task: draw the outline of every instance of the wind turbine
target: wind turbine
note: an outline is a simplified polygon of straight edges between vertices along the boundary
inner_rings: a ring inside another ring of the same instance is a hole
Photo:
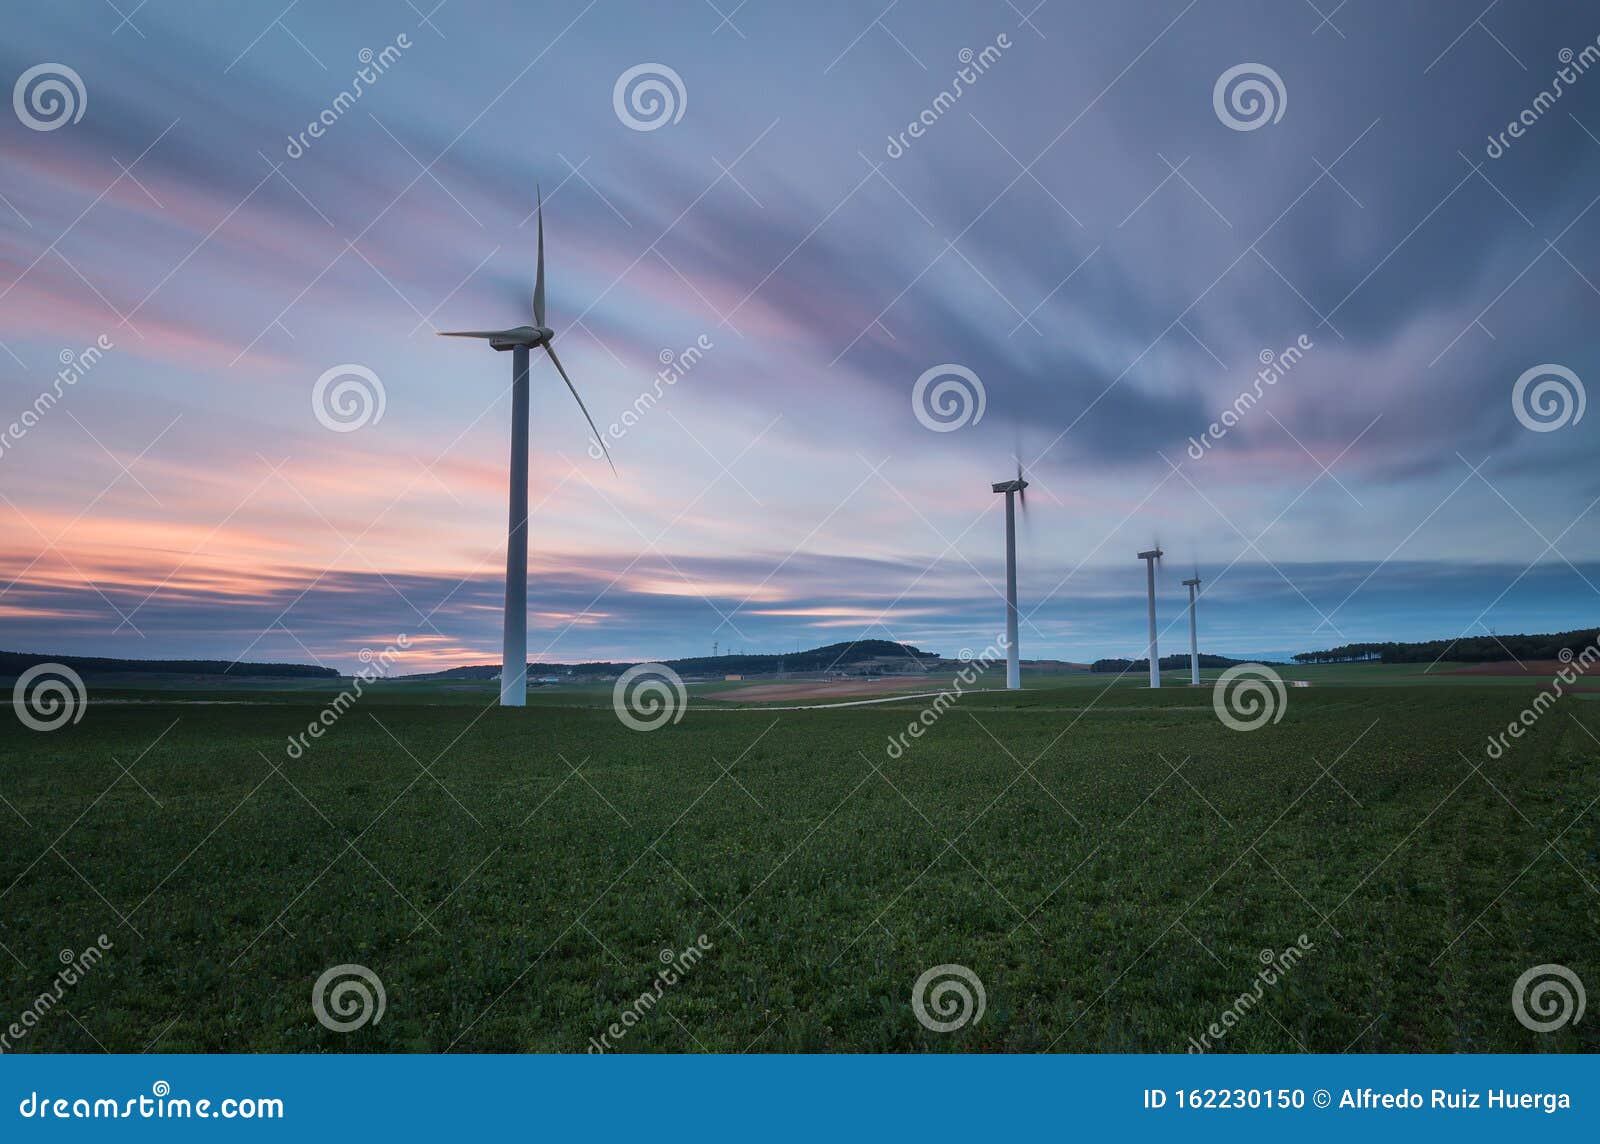
[[[554,332],[545,323],[544,239],[542,221],[542,193],[538,198],[538,237],[536,277],[532,299],[533,324],[493,331],[441,332],[440,336],[486,339],[494,351],[512,351],[513,404],[509,488],[509,517],[506,571],[500,706],[521,707],[526,703],[527,646],[526,627],[528,478],[529,442],[529,348],[543,346],[584,415],[610,464],[611,460],[603,439],[552,347]]]
[[[1145,560],[1147,564],[1149,684],[1152,689],[1158,689],[1161,685],[1158,653],[1155,602],[1155,579],[1154,570],[1157,563],[1164,554],[1158,544],[1153,549],[1138,553],[1138,558]]]
[[[1016,580],[1015,503],[1020,498],[1025,513],[1025,492],[1028,482],[1023,478],[1021,465],[1019,460],[1016,479],[993,484],[992,492],[1006,494],[1006,597],[1007,667],[1006,688],[1012,690],[1020,689],[1020,662],[1018,642],[1018,617]]]
[[[1198,588],[1201,582],[1196,567],[1194,578],[1185,580],[1182,583],[1189,588],[1189,614],[1191,637],[1191,686],[1199,686],[1201,682],[1197,640],[1196,607]]]

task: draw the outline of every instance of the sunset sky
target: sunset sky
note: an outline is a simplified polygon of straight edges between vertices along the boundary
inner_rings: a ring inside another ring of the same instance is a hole
[[[1530,368],[1559,364],[1593,390],[1600,361],[1600,70],[1579,77],[1494,159],[1488,147],[1600,32],[1593,5],[1433,3],[1398,17],[1388,0],[1145,0],[1121,4],[560,0],[538,3],[63,0],[8,28],[0,53],[7,88],[38,64],[65,65],[83,82],[82,118],[33,130],[15,105],[0,120],[0,425],[52,392],[61,363],[104,338],[111,348],[0,453],[0,650],[313,662],[343,667],[407,634],[406,671],[496,660],[505,551],[509,357],[433,334],[529,321],[536,183],[545,195],[549,318],[560,354],[598,424],[620,424],[669,354],[711,348],[609,445],[620,475],[590,457],[590,430],[547,361],[534,360],[529,641],[533,659],[563,662],[787,650],[862,637],[903,640],[950,656],[1003,630],[1003,501],[989,490],[1023,462],[1033,483],[1020,545],[1023,658],[1142,654],[1145,548],[1160,540],[1163,652],[1186,647],[1182,578],[1203,576],[1202,649],[1236,655],[1284,654],[1361,640],[1571,629],[1600,623],[1600,410],[1544,433],[1518,419],[1512,389]],[[971,370],[986,395],[981,421],[936,433],[912,409],[918,377],[947,363]],[[1213,102],[1218,78],[1238,64],[1266,65],[1284,85],[1277,121],[1234,130]],[[313,403],[319,377],[352,364],[379,378],[383,414],[346,433],[324,426]],[[613,99],[619,78],[641,63],[677,73],[676,112],[649,131],[629,126]],[[1252,384],[1262,356],[1304,340],[1304,357],[1207,451],[1189,446]],[[303,147],[297,137],[350,87],[364,56],[395,46],[381,75]],[[981,75],[939,105],[971,52],[994,46]]]

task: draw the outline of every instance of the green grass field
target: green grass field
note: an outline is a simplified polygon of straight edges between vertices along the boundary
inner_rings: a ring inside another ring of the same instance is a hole
[[[1512,1014],[1512,983],[1531,966],[1555,962],[1600,985],[1600,705],[1564,698],[1498,760],[1485,756],[1486,736],[1517,716],[1538,689],[1524,681],[1428,680],[1367,665],[1286,671],[1326,685],[1288,691],[1283,720],[1246,734],[1221,724],[1206,692],[1084,676],[1029,680],[1026,692],[967,695],[895,759],[885,749],[927,701],[816,711],[729,709],[695,698],[680,722],[640,733],[618,722],[606,687],[541,690],[523,712],[487,708],[493,685],[375,687],[298,759],[284,751],[333,693],[240,687],[170,692],[94,688],[82,722],[44,734],[9,719],[1,744],[0,1030],[55,981],[63,950],[84,951],[103,932],[113,947],[8,1051],[581,1051],[653,984],[664,957],[705,938],[711,949],[614,1044],[621,1051],[1182,1051],[1256,985],[1265,951],[1283,952],[1304,933],[1311,949],[1210,1045],[1216,1051],[1572,1051],[1600,1049],[1600,1021],[1534,1034]],[[370,967],[388,994],[383,1020],[343,1035],[320,1026],[310,1005],[313,981],[343,962]],[[949,1034],[925,1030],[911,1010],[912,986],[926,969],[952,963],[971,968],[986,991],[982,1017]],[[162,702],[179,696],[240,704]]]

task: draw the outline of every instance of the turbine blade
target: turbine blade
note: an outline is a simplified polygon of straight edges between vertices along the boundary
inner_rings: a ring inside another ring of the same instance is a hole
[[[503,336],[506,331],[474,331],[448,332],[438,331],[436,336],[462,337],[486,339]]]
[[[551,344],[547,342],[543,345],[550,358],[565,382],[575,400],[579,405],[594,434],[595,438],[601,445],[604,454],[614,474],[618,474],[602,436],[570,379],[566,374]]]
[[[542,221],[542,194],[536,186],[538,223],[537,258],[536,279],[533,297],[533,313],[535,325],[542,327],[545,325],[545,286],[544,263],[544,241]]]

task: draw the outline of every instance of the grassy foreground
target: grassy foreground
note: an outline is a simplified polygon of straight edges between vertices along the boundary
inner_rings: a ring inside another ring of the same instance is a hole
[[[1600,702],[1565,698],[1497,761],[1483,748],[1533,698],[1534,686],[1431,685],[1292,688],[1282,722],[1244,734],[1221,724],[1205,690],[1088,686],[1080,680],[1012,695],[968,695],[895,759],[885,749],[926,701],[826,711],[719,710],[696,701],[681,721],[647,733],[627,729],[606,706],[485,709],[479,703],[374,692],[296,759],[285,741],[318,715],[325,697],[274,692],[263,705],[90,704],[81,724],[42,734],[9,720],[0,747],[0,1030],[54,982],[65,957],[105,935],[112,947],[9,1051],[582,1051],[703,934],[709,950],[611,1043],[622,1051],[1183,1051],[1255,984],[1264,961],[1305,935],[1311,949],[1209,1046],[1215,1051],[1597,1051],[1600,1021],[1536,1035],[1513,1016],[1512,985],[1531,966],[1558,962],[1600,988]],[[318,975],[344,962],[370,967],[387,991],[383,1019],[342,1035],[318,1024],[310,1000]],[[984,1014],[951,1034],[924,1029],[910,1003],[918,976],[945,963],[969,967],[985,988]]]

